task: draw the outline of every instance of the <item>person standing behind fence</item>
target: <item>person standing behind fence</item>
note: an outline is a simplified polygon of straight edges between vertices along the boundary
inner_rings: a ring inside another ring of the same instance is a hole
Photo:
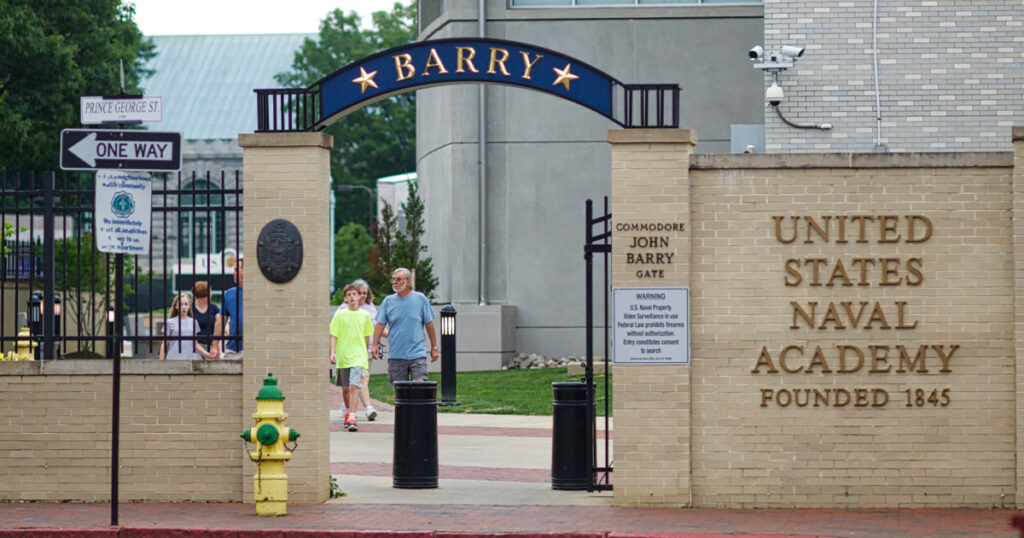
[[[219,307],[209,300],[210,295],[208,282],[200,280],[193,284],[192,291],[194,299],[193,310],[195,319],[199,325],[198,340],[201,347],[200,354],[207,359],[217,359],[220,354],[219,349],[213,345],[212,338],[215,332],[216,318],[220,311]]]
[[[215,329],[215,346],[223,346],[222,359],[243,359],[243,347],[241,338],[243,329],[243,257],[239,255],[233,273],[233,278],[237,285],[227,290],[224,295],[223,306],[217,318]],[[224,342],[218,337],[223,336],[238,336],[239,338]]]
[[[159,353],[160,360],[196,360],[199,356],[200,343],[194,338],[198,333],[199,327],[192,315],[192,306],[190,297],[187,292],[180,292],[175,297],[172,303],[169,317],[164,325],[164,334],[169,337],[183,337],[175,339],[170,339],[162,341]]]
[[[427,367],[424,328],[431,343],[430,357],[432,363],[440,358],[433,321],[434,314],[429,302],[423,294],[412,290],[411,273],[407,268],[399,268],[392,273],[391,284],[395,293],[385,298],[378,309],[373,337],[374,357],[381,357],[381,348],[380,339],[385,328],[388,328],[389,351],[388,366],[389,381],[392,385],[396,382],[409,380],[422,381],[427,380]]]

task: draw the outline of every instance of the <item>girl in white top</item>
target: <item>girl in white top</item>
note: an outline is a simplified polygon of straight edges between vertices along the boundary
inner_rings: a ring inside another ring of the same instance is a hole
[[[176,336],[193,337],[192,339],[166,340],[161,343],[159,354],[160,360],[194,360],[199,358],[201,348],[199,343],[194,337],[199,331],[198,322],[192,317],[192,303],[190,294],[183,292],[176,295],[171,307],[170,316],[164,326],[164,335],[172,337]]]

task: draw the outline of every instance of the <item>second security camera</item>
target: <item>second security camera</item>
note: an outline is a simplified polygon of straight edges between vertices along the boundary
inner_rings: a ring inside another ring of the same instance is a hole
[[[782,55],[788,58],[793,59],[800,58],[804,53],[805,48],[802,46],[794,46],[788,45],[782,47],[780,51]]]
[[[749,50],[748,55],[751,61],[763,58],[764,53],[764,49],[760,46],[755,46]]]
[[[777,83],[773,82],[767,89],[765,93],[765,98],[772,107],[779,106],[784,99],[784,91]]]

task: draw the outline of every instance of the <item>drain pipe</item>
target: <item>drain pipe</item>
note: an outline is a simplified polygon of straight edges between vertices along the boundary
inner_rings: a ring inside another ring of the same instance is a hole
[[[880,106],[879,72],[878,63],[878,0],[874,0],[873,5],[873,62],[876,115],[876,137],[875,152],[886,152],[887,148],[882,143],[882,118]]]
[[[478,207],[479,222],[478,285],[478,304],[482,306],[487,304],[486,297],[487,226],[486,211],[487,192],[486,188],[487,168],[487,154],[485,85],[481,83],[478,87],[478,160],[479,164],[478,179],[478,190],[479,194]],[[485,16],[485,0],[478,0],[478,34],[481,39],[486,38]]]

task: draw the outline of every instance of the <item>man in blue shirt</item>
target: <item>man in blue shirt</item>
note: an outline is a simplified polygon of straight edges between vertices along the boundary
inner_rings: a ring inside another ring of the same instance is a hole
[[[387,326],[389,346],[388,373],[390,382],[413,380],[422,381],[427,380],[427,351],[425,345],[424,328],[432,346],[429,353],[432,362],[437,361],[439,357],[435,328],[433,322],[434,314],[429,302],[423,294],[412,290],[411,272],[403,267],[392,272],[392,287],[395,293],[385,298],[378,309],[374,327],[373,344],[373,356],[379,359],[381,355],[380,339]]]
[[[215,336],[225,335],[224,328],[225,321],[228,325],[228,335],[241,337],[243,322],[243,257],[239,255],[233,273],[234,280],[237,285],[229,289],[224,293],[223,306],[217,317],[215,332]],[[224,344],[225,350],[222,355],[222,359],[243,359],[243,347],[241,339],[229,340]],[[219,341],[214,345],[220,345]]]

